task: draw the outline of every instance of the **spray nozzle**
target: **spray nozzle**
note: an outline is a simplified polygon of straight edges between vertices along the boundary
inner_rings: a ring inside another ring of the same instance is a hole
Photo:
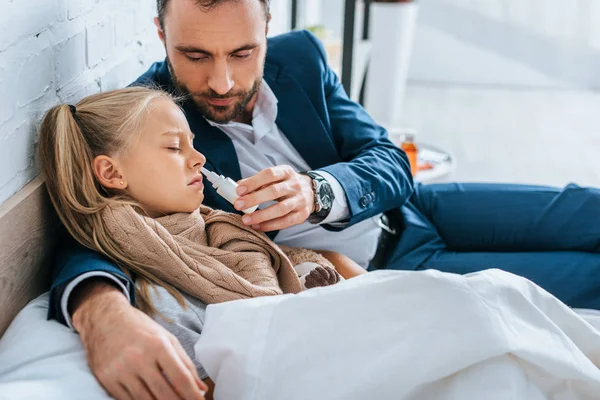
[[[201,167],[201,171],[211,183],[215,183],[220,177],[219,175],[211,171],[210,171],[203,167]]]
[[[209,182],[211,182],[219,195],[220,195],[232,204],[234,204],[238,197],[239,197],[236,192],[237,187],[237,183],[231,179],[218,174],[214,172],[208,170],[203,167],[200,169]],[[251,213],[255,211],[258,206],[253,207],[242,211],[246,213]]]

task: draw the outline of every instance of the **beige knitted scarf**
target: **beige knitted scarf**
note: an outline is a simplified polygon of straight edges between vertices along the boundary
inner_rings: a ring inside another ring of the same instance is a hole
[[[102,216],[110,235],[130,258],[146,266],[151,273],[162,280],[208,304],[255,297],[299,292],[303,289],[290,261],[282,251],[263,233],[253,230],[242,223],[241,216],[211,209],[204,206],[192,213],[180,213],[154,219],[140,215],[130,206],[108,206],[103,212]]]

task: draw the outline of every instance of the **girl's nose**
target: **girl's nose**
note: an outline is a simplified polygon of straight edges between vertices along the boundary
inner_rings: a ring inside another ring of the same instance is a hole
[[[189,163],[191,168],[200,168],[204,166],[206,162],[206,160],[205,156],[201,153],[194,149],[191,157],[190,158]]]

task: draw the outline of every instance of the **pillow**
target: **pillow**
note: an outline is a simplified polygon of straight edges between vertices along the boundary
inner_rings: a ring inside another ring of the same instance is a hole
[[[34,400],[38,399],[49,400],[77,399],[94,400],[106,400],[111,398],[98,383],[88,367],[84,348],[77,334],[61,324],[46,319],[49,295],[45,293],[30,302],[16,317],[0,341],[0,400]]]

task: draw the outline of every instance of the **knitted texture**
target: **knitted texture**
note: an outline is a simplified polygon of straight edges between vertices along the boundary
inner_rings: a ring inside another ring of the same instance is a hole
[[[253,230],[242,223],[241,216],[211,209],[204,206],[192,213],[179,213],[154,219],[140,215],[131,206],[111,206],[104,209],[102,216],[110,235],[130,258],[144,265],[154,275],[178,289],[199,299],[206,304],[256,297],[301,292],[302,286],[290,260],[264,233]]]
[[[323,256],[322,255],[310,250],[285,246],[279,246],[280,248],[291,261],[293,265],[297,265],[306,262],[310,262],[318,264],[324,267],[329,267],[335,269],[332,263]]]

